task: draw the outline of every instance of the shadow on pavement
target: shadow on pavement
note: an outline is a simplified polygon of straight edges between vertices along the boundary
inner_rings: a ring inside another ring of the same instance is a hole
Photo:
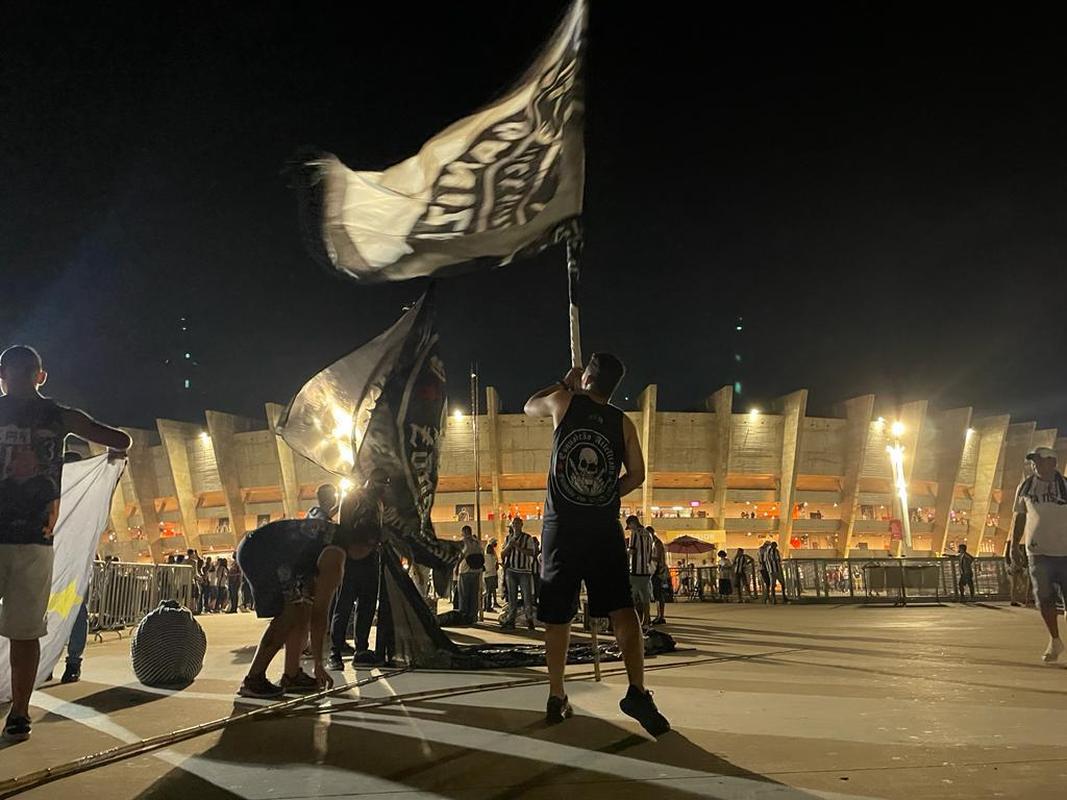
[[[715,796],[741,797],[762,795],[761,789],[776,789],[775,797],[800,799],[816,797],[747,770],[699,747],[680,732],[671,732],[657,741],[606,720],[580,715],[557,726],[547,726],[540,712],[433,703],[423,703],[385,711],[282,718],[236,725],[223,731],[211,748],[185,762],[143,792],[140,798],[195,797],[201,800],[234,796],[323,796],[354,797],[360,794],[422,792],[455,799],[540,797],[556,798],[567,792],[578,798],[610,797],[616,800],[653,794],[659,800]],[[709,783],[723,790],[709,795]]]

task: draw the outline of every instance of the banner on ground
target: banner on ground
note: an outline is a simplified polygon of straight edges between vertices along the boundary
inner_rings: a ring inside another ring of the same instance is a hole
[[[63,652],[80,607],[87,597],[90,576],[101,533],[107,528],[112,496],[125,465],[124,461],[109,462],[107,454],[64,465],[59,513],[54,532],[54,562],[52,586],[47,613],[47,635],[40,640],[41,658],[35,685],[40,685],[46,681]],[[0,701],[9,700],[11,696],[8,640],[0,637]]]
[[[305,235],[315,259],[363,282],[392,281],[507,264],[516,258],[531,255],[571,235],[582,209],[584,174],[583,113],[581,67],[586,15],[586,0],[575,0],[555,33],[524,76],[505,96],[445,129],[426,142],[417,154],[381,172],[351,170],[329,152],[305,156],[297,167]]]

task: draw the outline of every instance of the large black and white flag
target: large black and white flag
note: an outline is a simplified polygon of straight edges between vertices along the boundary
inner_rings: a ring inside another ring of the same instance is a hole
[[[402,552],[424,565],[440,568],[454,563],[459,553],[454,543],[437,541],[430,518],[435,493],[446,400],[446,380],[433,321],[432,288],[387,331],[314,375],[293,398],[275,429],[291,448],[331,473],[361,484],[374,468],[384,468],[392,477],[386,525]]]
[[[556,32],[521,81],[501,99],[448,127],[427,141],[417,154],[381,172],[350,170],[333,154],[321,153],[304,159],[300,184],[306,235],[315,258],[363,282],[398,280],[470,269],[473,264],[497,267],[568,237],[582,209],[584,174],[583,107],[580,74],[586,16],[586,0],[575,0]]]

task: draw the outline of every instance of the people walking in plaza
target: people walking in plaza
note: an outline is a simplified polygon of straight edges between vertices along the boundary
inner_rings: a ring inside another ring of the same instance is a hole
[[[200,592],[202,608],[202,613],[212,613],[215,609],[215,597],[214,574],[215,566],[211,557],[207,556],[204,560],[200,568],[198,579],[200,587]]]
[[[776,604],[777,587],[781,586],[783,604],[788,602],[784,579],[784,573],[780,549],[776,541],[771,541],[765,556],[765,562],[768,575],[768,585],[771,604]]]
[[[514,628],[518,607],[518,594],[522,594],[524,611],[528,629],[533,630],[535,626],[535,596],[533,572],[539,552],[539,542],[523,530],[524,523],[522,517],[516,515],[511,522],[511,528],[501,555],[504,564],[505,586],[507,609],[500,622],[502,628]]]
[[[242,579],[241,570],[235,558],[229,565],[227,576],[227,586],[229,601],[229,608],[227,613],[233,614],[237,613],[240,598],[239,595]]]
[[[653,599],[657,605],[657,614],[650,624],[655,625],[666,625],[665,614],[665,608],[670,578],[665,547],[661,539],[657,536],[653,527],[648,525],[647,531],[653,538],[655,547],[654,564],[654,571],[651,579]]]
[[[628,536],[627,548],[629,559],[631,593],[639,621],[643,629],[647,629],[651,622],[650,608],[652,597],[651,576],[654,570],[655,544],[652,536],[636,516],[632,515],[625,520]]]
[[[721,601],[729,602],[732,592],[732,583],[733,567],[726,550],[720,550],[717,554],[717,561],[718,593]]]
[[[39,393],[48,378],[39,355],[35,349],[20,345],[7,348],[0,356],[0,424],[5,434],[0,440],[0,635],[10,640],[11,707],[2,732],[7,741],[24,741],[30,737],[29,701],[37,675],[40,656],[40,638],[47,633],[46,615],[51,591],[53,559],[52,536],[58,516],[64,458],[64,442],[69,433],[109,448],[110,457],[122,458],[132,442],[125,432],[96,422],[81,411],[63,406]]]
[[[328,668],[334,670],[343,669],[343,656],[352,653],[354,667],[370,667],[378,664],[378,657],[370,650],[369,636],[378,602],[381,566],[379,550],[376,546],[353,555],[351,549],[346,560],[343,579],[330,610],[330,650]],[[391,480],[385,470],[375,469],[365,486],[347,493],[338,512],[342,526],[356,529],[360,540],[379,542],[382,536],[386,494]],[[348,645],[347,634],[354,612],[355,618],[353,629],[354,647]],[[312,652],[316,658],[322,654],[315,650],[312,638]],[[324,511],[330,508],[324,504]]]
[[[223,613],[227,611],[229,599],[229,561],[225,558],[219,558],[217,561],[214,575],[216,612]]]
[[[734,583],[739,603],[744,602],[744,593],[748,594],[749,598],[753,600],[754,559],[745,553],[744,548],[738,548],[733,559]]]
[[[497,556],[497,543],[495,539],[488,542],[485,552],[485,570],[483,575],[484,589],[483,607],[484,611],[494,611],[497,607],[497,597],[496,597],[498,582],[499,560]]]
[[[975,601],[974,566],[975,557],[969,553],[966,544],[962,543],[958,545],[958,557],[959,575],[958,588],[959,596],[961,601],[965,600],[965,588],[969,588],[970,592],[970,599]]]
[[[482,577],[485,567],[485,558],[481,542],[475,537],[471,526],[465,524],[462,529],[462,555],[459,565],[459,610],[467,624],[474,624],[477,620]]]
[[[385,470],[375,469],[363,490],[346,499],[338,526],[323,520],[282,520],[268,524],[247,535],[238,547],[237,560],[252,589],[258,617],[272,619],[261,639],[250,667],[238,691],[241,696],[272,699],[286,692],[306,693],[333,686],[333,679],[321,661],[333,594],[341,584],[347,564],[364,562],[377,551],[381,540],[384,503],[390,479]],[[285,647],[285,663],[281,686],[267,679],[266,672],[274,656]],[[307,639],[310,626],[314,677],[305,674],[300,665],[301,654]]]
[[[1067,589],[1067,483],[1058,468],[1056,452],[1049,447],[1038,447],[1026,456],[1033,463],[1034,473],[1023,480],[1016,493],[1011,534],[1011,545],[1007,552],[1010,567],[1017,546],[1021,540],[1025,549],[1036,602],[1050,638],[1042,658],[1045,663],[1055,663],[1065,650],[1059,631],[1057,600],[1063,600]]]
[[[1032,606],[1034,601],[1025,549],[1013,541],[1011,535],[1006,539],[1004,556],[1007,563],[1010,585],[1009,589],[1010,597],[1010,604],[1015,607]]]
[[[760,591],[765,604],[770,602],[770,592],[771,584],[767,560],[771,542],[770,540],[765,540],[758,549],[756,559],[758,570],[760,585]]]
[[[630,590],[626,548],[619,526],[620,498],[644,484],[646,469],[635,424],[609,401],[626,371],[621,361],[611,354],[594,353],[586,369],[573,368],[564,379],[536,393],[525,404],[525,413],[532,417],[552,416],[554,432],[542,533],[543,561],[538,616],[546,625],[546,655],[550,684],[545,718],[550,724],[561,722],[574,714],[563,686],[571,623],[577,611],[580,588],[584,580],[588,594],[589,613],[594,617],[609,616],[626,668],[630,686],[620,704],[621,710],[638,721],[654,737],[668,732],[670,724],[657,708],[644,683],[644,641]]]

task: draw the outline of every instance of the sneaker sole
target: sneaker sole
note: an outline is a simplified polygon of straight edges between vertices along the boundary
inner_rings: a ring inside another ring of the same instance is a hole
[[[4,731],[2,738],[4,741],[12,743],[19,743],[27,741],[31,738],[29,733],[23,734],[10,734]]]

